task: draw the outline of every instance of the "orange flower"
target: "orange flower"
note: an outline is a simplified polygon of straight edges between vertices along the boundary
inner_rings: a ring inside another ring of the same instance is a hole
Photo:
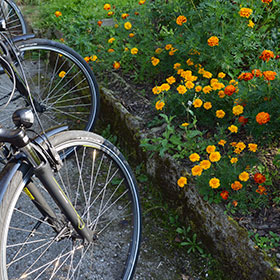
[[[248,72],[244,72],[240,74],[238,78],[240,80],[248,81],[252,79],[253,79],[254,75],[252,73]]]
[[[270,59],[270,58],[274,58],[274,54],[273,51],[268,50],[264,50],[259,58],[263,60],[264,61],[268,62]]]
[[[137,3],[140,5],[141,5],[145,4],[146,0],[141,0]]]
[[[55,14],[56,17],[58,17],[62,16],[62,13],[60,11],[56,11]]]
[[[231,131],[229,132],[236,133],[238,132],[238,127],[234,125],[232,125],[229,127],[227,128]]]
[[[181,15],[177,17],[176,22],[178,25],[182,26],[183,24],[183,23],[187,22],[187,20],[185,16]]]
[[[211,102],[205,102],[203,106],[206,110],[208,110],[212,108],[212,106]]]
[[[187,178],[185,177],[180,177],[177,182],[178,186],[182,188],[182,186],[183,188],[185,184],[186,186],[187,182]]]
[[[113,63],[113,68],[116,69],[116,70],[120,68],[120,63],[116,61]]]
[[[273,71],[264,71],[263,74],[265,80],[269,81],[274,80],[276,75],[277,75],[277,73]]]
[[[257,190],[255,191],[261,195],[264,195],[262,194],[267,195],[267,189],[261,185],[259,185]]]
[[[206,148],[207,153],[211,154],[211,153],[215,152],[216,148],[214,145],[208,145]]]
[[[187,90],[185,86],[181,85],[180,84],[177,88],[177,90],[179,94],[183,94],[187,92]]]
[[[257,148],[257,144],[249,143],[248,146],[249,150],[253,152],[256,152]]]
[[[201,107],[203,103],[201,99],[198,98],[193,101],[193,105],[196,109],[197,108]]]
[[[111,5],[110,4],[106,4],[102,7],[105,8],[103,9],[107,11],[111,9]]]
[[[268,4],[272,2],[272,0],[262,0],[263,3],[267,3]]]
[[[251,10],[253,9],[247,8],[241,8],[239,12],[240,16],[243,17],[249,18],[253,11]]]
[[[126,22],[125,24],[124,22],[124,27],[126,30],[130,30],[132,28],[132,24],[130,22]]]
[[[157,110],[162,110],[165,105],[166,104],[162,101],[157,101],[155,106]]]
[[[240,181],[244,181],[245,182],[249,180],[249,173],[245,172],[243,172],[239,174],[239,179]]]
[[[136,55],[138,53],[138,49],[134,47],[134,48],[131,49],[131,53],[132,55]]]
[[[207,42],[209,46],[213,47],[214,46],[218,46],[219,44],[219,38],[215,36],[211,36],[208,40]]]
[[[109,11],[107,14],[109,16],[111,16],[115,13],[113,11]]]
[[[234,106],[232,110],[234,115],[237,115],[235,116],[242,114],[244,109],[243,106],[239,105],[235,106]]]
[[[101,26],[103,22],[100,20],[97,22],[98,26]]]
[[[229,196],[229,192],[225,190],[226,191],[222,191],[220,194],[220,196],[223,198],[221,199],[227,200]]]
[[[206,170],[210,168],[211,164],[211,162],[207,160],[204,160],[200,162],[200,166],[204,169],[202,170]]]
[[[228,85],[224,90],[224,93],[229,96],[230,96],[234,93],[236,92],[236,88],[232,85]]]
[[[243,185],[238,181],[235,181],[235,182],[231,184],[231,187],[232,189],[237,191],[238,190],[242,189]]]
[[[225,112],[222,110],[217,110],[216,113],[216,117],[221,118],[223,118],[225,116]]]
[[[239,123],[242,123],[240,124],[244,125],[248,122],[248,118],[243,117],[245,116],[240,116],[238,119]]]
[[[262,72],[258,69],[254,69],[253,68],[252,73],[255,77],[261,77],[262,76]]]
[[[209,184],[211,188],[215,189],[219,187],[220,185],[220,180],[219,179],[214,177],[215,178],[210,179]]]
[[[226,141],[222,139],[217,143],[220,145],[224,146],[226,143]]]
[[[200,160],[200,156],[196,153],[194,153],[189,156],[190,161],[195,162]]]
[[[256,119],[256,120],[260,125],[265,124],[270,121],[270,115],[268,113],[264,112],[261,112],[257,114]]]
[[[265,182],[266,181],[266,177],[260,173],[255,173],[254,176],[254,181],[259,184],[261,184]]]
[[[172,84],[176,82],[176,79],[172,76],[171,76],[166,79],[167,83],[171,85]]]
[[[151,64],[152,62],[153,66],[155,66],[161,61],[159,59],[155,57],[151,57]]]
[[[130,14],[124,13],[121,15],[122,19],[126,19],[129,15]]]
[[[62,78],[66,75],[66,72],[65,71],[61,71],[59,74],[59,77]]]
[[[211,162],[218,162],[220,160],[221,156],[219,152],[213,152],[212,154],[211,152],[209,158]]]
[[[238,160],[239,159],[234,157],[232,158],[231,158],[230,162],[233,164],[237,162]]]
[[[203,168],[199,165],[197,165],[193,167],[191,171],[192,171],[192,175],[195,176],[200,176],[202,174]]]
[[[235,199],[232,203],[232,204],[235,208],[238,204],[238,203]]]

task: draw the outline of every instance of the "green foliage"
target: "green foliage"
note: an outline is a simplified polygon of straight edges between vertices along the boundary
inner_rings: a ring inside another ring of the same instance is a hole
[[[277,234],[271,231],[269,231],[269,235],[267,236],[261,236],[257,233],[253,234],[255,233],[250,232],[250,237],[253,238],[253,239],[258,247],[266,251],[276,248],[280,246],[279,242],[280,240],[280,236]]]

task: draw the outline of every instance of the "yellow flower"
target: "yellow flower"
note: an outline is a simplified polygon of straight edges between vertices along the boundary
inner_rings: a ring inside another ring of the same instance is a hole
[[[169,51],[169,55],[172,56],[174,55],[177,50],[178,49],[173,48]]]
[[[196,99],[193,101],[193,105],[196,109],[197,108],[201,107],[203,103],[201,99]]]
[[[183,24],[183,23],[187,22],[187,18],[185,16],[181,15],[177,17],[176,22],[178,25],[182,26]]]
[[[184,123],[182,123],[181,126],[186,127],[190,124],[186,122]]]
[[[177,88],[177,90],[179,94],[183,94],[187,92],[187,90],[185,86],[183,85],[179,85]]]
[[[214,46],[218,46],[219,44],[219,38],[215,36],[211,36],[208,40],[207,42],[209,46],[213,47]]]
[[[157,110],[162,110],[165,105],[166,104],[162,101],[161,100],[157,101],[155,106]]]
[[[207,71],[204,71],[203,73],[203,77],[207,78],[208,79],[212,78],[212,76],[213,76],[211,72]]]
[[[200,92],[202,89],[202,87],[200,86],[196,86],[195,89],[196,92]]]
[[[132,24],[130,22],[126,22],[125,24],[124,22],[124,27],[126,30],[130,30],[132,28]]]
[[[212,91],[212,90],[211,86],[206,86],[204,87],[203,88],[203,92],[206,94]]]
[[[215,178],[212,178],[209,182],[210,187],[214,189],[218,188],[220,185],[220,180],[219,179],[214,177]]]
[[[95,61],[99,58],[95,55],[92,55],[90,58],[91,61]]]
[[[151,58],[151,64],[152,62],[153,66],[156,66],[160,61],[158,58],[152,57]]]
[[[109,49],[108,50],[109,53],[113,53],[115,50],[111,48]]]
[[[167,44],[165,47],[166,50],[170,50],[172,47],[172,45],[171,44]]]
[[[218,162],[220,160],[221,156],[219,152],[214,152],[210,153],[210,154],[209,158],[211,162]]]
[[[212,108],[212,106],[211,102],[205,102],[203,106],[206,110],[208,110]]]
[[[157,86],[155,86],[152,90],[154,94],[160,94],[162,90],[161,87]]]
[[[223,118],[225,116],[225,112],[222,110],[217,110],[216,113],[216,117],[221,118]]]
[[[242,152],[246,147],[246,145],[242,142],[238,142],[235,146],[235,148],[240,149]]]
[[[229,132],[236,133],[238,132],[238,127],[234,125],[232,125],[229,127],[227,128],[231,131]]]
[[[175,70],[179,69],[181,66],[181,64],[179,63],[175,63],[173,67]]]
[[[186,88],[190,89],[194,88],[194,83],[190,81],[187,81],[185,85],[186,87]]]
[[[138,49],[134,47],[134,48],[131,49],[131,53],[132,55],[136,55],[138,53]]]
[[[239,105],[235,106],[234,106],[232,110],[234,115],[237,115],[235,116],[242,114],[244,109],[243,106]]]
[[[249,143],[248,146],[249,150],[253,152],[256,152],[257,148],[257,144]]]
[[[194,65],[194,62],[189,58],[186,62],[188,66],[190,66]]]
[[[253,28],[255,24],[254,23],[252,20],[249,20],[248,27]]]
[[[107,15],[110,16],[111,16],[115,13],[113,11],[109,11]]]
[[[161,91],[168,91],[170,89],[170,85],[167,83],[163,83],[161,86]]]
[[[131,38],[132,38],[136,35],[134,33],[130,33],[129,36]]]
[[[56,17],[58,17],[62,16],[62,13],[60,11],[56,11],[55,14]]]
[[[240,16],[243,17],[249,18],[253,11],[251,10],[253,9],[247,8],[241,8],[239,12]]]
[[[224,146],[225,145],[227,141],[226,141],[222,139],[217,143],[220,145]]]
[[[218,92],[218,94],[220,98],[224,98],[225,96],[225,94],[223,90],[222,90]]]
[[[186,186],[187,182],[187,178],[185,177],[180,177],[177,182],[178,186],[182,188],[182,186],[183,188],[185,184]]]
[[[194,153],[189,156],[190,161],[195,162],[200,160],[200,156],[196,153]]]
[[[249,177],[249,173],[245,172],[243,172],[239,174],[239,179],[240,181],[244,181],[244,182],[248,181]]]
[[[236,163],[238,160],[238,158],[232,157],[230,161],[232,164]]]
[[[113,37],[109,39],[108,42],[109,43],[113,43],[115,40],[115,38]]]
[[[87,57],[84,57],[84,60],[88,63],[90,61],[90,57],[89,56],[85,56]]]
[[[223,78],[227,75],[225,73],[221,72],[219,73],[218,74],[219,79],[220,78]]]
[[[197,165],[193,167],[191,171],[192,171],[192,175],[195,176],[200,176],[201,175],[203,170],[201,166],[199,165]]]
[[[62,78],[66,75],[66,72],[65,71],[61,71],[59,74],[59,77]]]
[[[211,164],[212,163],[208,160],[204,160],[200,162],[200,166],[204,169],[202,170],[206,170],[210,168]]]
[[[167,84],[171,84],[170,85],[176,82],[176,79],[172,76],[169,77],[165,80],[169,83]]]
[[[105,4],[103,8],[105,9],[103,10],[110,10],[111,9],[111,5],[109,4]]]
[[[208,145],[206,149],[207,153],[210,153],[208,154],[215,152],[216,151],[216,147],[213,145]]]

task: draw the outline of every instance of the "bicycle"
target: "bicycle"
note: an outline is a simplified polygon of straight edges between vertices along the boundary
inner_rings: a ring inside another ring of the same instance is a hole
[[[31,138],[31,133],[36,133],[31,128],[34,121],[32,109],[17,109],[13,115],[13,121],[16,129],[0,128],[0,141],[4,155],[8,161],[0,174],[0,279],[6,280],[11,279],[132,279],[138,257],[141,232],[141,210],[135,178],[128,164],[118,149],[102,137],[88,131],[65,131],[66,127],[57,128]],[[28,94],[30,104],[36,114],[35,102],[29,90],[27,79],[20,80],[11,62],[15,61],[20,69],[22,59],[21,50],[18,55],[11,50],[14,57],[8,61],[10,52],[0,58],[0,63],[13,86],[5,106],[13,100],[12,95],[17,91],[22,95]]]
[[[26,79],[32,93],[32,99],[37,111],[40,115],[41,121],[49,126],[60,125],[65,123],[72,129],[92,130],[97,119],[99,107],[99,89],[94,75],[91,69],[84,59],[72,49],[61,43],[54,41],[34,38],[34,34],[27,34],[20,36],[10,36],[9,30],[6,26],[6,22],[2,19],[0,22],[0,55],[13,65],[17,81],[17,88],[21,88],[21,91],[16,91],[12,101],[15,106],[20,106],[25,103],[27,107],[31,108],[31,104],[26,91],[22,82],[24,76],[27,72]],[[3,105],[13,88],[13,84],[6,76],[5,83],[5,87],[0,85],[0,106]],[[8,119],[11,114],[8,107],[5,112]],[[1,78],[4,79],[5,74],[0,68]],[[20,59],[21,64],[17,63]]]

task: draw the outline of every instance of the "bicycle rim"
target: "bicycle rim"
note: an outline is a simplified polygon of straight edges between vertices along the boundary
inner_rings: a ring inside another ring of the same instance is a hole
[[[20,10],[16,4],[13,1],[9,0],[2,0],[4,1],[0,1],[0,18],[4,18],[6,22],[6,25],[8,30],[11,34],[13,36],[22,35],[27,33],[27,29],[25,21]]]
[[[11,203],[10,209],[13,209],[13,213],[7,214],[8,218],[5,227],[9,228],[7,235],[7,246],[0,251],[7,251],[7,258],[6,265],[9,279],[58,279],[132,279],[133,272],[136,264],[138,254],[140,238],[140,209],[135,181],[129,167],[117,150],[102,138],[85,135],[67,140],[67,132],[59,139],[55,137],[56,146],[61,156],[70,148],[75,148],[71,156],[64,157],[64,165],[55,177],[58,183],[69,198],[83,220],[95,232],[96,240],[86,245],[78,238],[74,239],[73,229],[67,225],[66,220],[63,233],[56,233],[51,226],[38,215],[38,210],[33,205],[27,195],[22,192],[16,203]],[[42,222],[35,231],[37,220]],[[42,192],[47,199],[46,191],[42,187]],[[20,189],[25,184],[24,180],[20,183]],[[49,204],[54,206],[53,201]],[[62,216],[61,221],[65,220]],[[9,224],[9,215],[11,219]]]
[[[47,40],[34,39],[32,40],[21,42],[17,46],[23,59],[22,63],[24,71],[36,109],[44,128],[45,129],[52,126],[63,125],[68,125],[69,129],[91,130],[97,118],[99,106],[99,95],[98,86],[91,70],[87,64],[76,52],[62,44]],[[18,91],[6,111],[6,118],[10,118],[11,114],[15,107],[23,106],[30,107],[30,102],[26,102],[26,98],[21,95]],[[34,129],[38,128],[35,123]],[[20,73],[20,68],[18,67]]]

